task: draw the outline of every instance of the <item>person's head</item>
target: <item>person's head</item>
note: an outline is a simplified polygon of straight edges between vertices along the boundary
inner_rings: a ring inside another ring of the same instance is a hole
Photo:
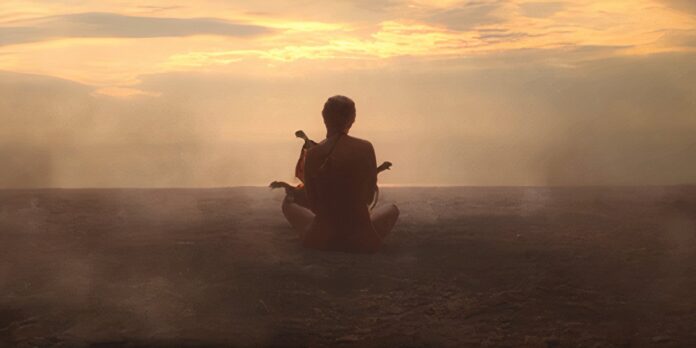
[[[354,121],[356,116],[356,112],[355,103],[350,98],[340,95],[336,95],[328,99],[324,105],[322,112],[322,115],[328,132],[348,132]]]

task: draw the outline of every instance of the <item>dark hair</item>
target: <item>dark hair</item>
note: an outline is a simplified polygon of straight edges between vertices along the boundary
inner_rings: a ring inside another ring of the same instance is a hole
[[[345,128],[345,127],[350,125],[355,119],[356,113],[355,103],[348,97],[340,95],[336,95],[331,97],[325,102],[322,113],[327,128],[336,130]]]

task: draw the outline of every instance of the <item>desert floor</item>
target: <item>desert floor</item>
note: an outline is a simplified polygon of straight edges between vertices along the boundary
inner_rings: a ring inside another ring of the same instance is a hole
[[[279,208],[283,193],[264,188],[83,190],[0,190],[0,346],[61,346],[65,347],[264,346],[476,347],[480,346],[585,347],[696,347],[696,187],[498,188],[383,188],[383,202],[396,202],[403,214],[383,251],[371,256],[305,250],[284,220]]]

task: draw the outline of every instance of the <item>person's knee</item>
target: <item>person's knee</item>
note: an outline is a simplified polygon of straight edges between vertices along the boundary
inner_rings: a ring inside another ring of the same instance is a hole
[[[394,216],[396,218],[398,218],[400,214],[400,210],[399,209],[394,203],[390,204],[390,208],[391,212]]]
[[[391,228],[395,225],[398,220],[400,214],[400,210],[398,208],[395,204],[390,204],[389,210],[390,209],[388,216],[390,217],[387,220],[390,227]]]
[[[284,215],[288,218],[289,212],[289,211],[294,203],[290,198],[289,200],[287,195],[283,200],[281,204],[281,209]]]
[[[290,205],[294,203],[294,201],[293,197],[290,196],[292,195],[286,195],[283,200],[281,205],[283,209],[287,208]]]

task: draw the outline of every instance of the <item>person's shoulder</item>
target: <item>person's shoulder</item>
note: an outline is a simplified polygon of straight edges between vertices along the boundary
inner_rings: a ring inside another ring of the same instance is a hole
[[[349,136],[347,136],[355,145],[366,149],[372,149],[373,147],[372,143],[370,141],[363,139],[355,137]]]

